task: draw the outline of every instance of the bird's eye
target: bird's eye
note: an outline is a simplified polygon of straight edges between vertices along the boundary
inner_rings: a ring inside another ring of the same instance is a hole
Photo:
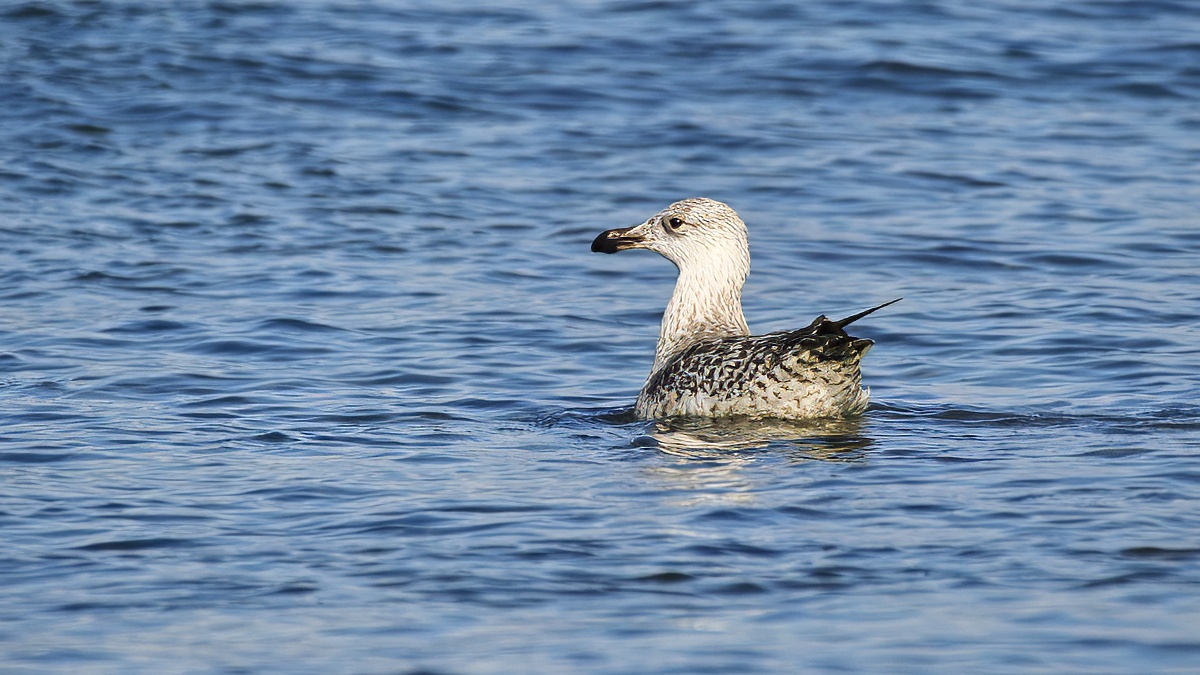
[[[673,216],[666,220],[666,224],[669,229],[673,231],[679,230],[684,224],[684,220],[676,216]]]

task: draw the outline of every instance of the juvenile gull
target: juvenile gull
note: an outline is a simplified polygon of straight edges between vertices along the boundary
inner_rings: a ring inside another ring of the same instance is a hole
[[[751,336],[742,310],[741,293],[750,265],[746,226],[728,205],[710,199],[696,198],[676,202],[638,226],[604,231],[591,243],[592,252],[614,253],[639,247],[659,253],[677,266],[680,276],[663,316],[654,365],[635,405],[635,412],[643,420],[684,415],[713,417],[731,415],[798,419],[855,415],[866,409],[869,392],[861,387],[860,360],[874,342],[846,334],[844,326],[898,300],[894,300],[839,321],[831,321],[822,315],[802,329]]]

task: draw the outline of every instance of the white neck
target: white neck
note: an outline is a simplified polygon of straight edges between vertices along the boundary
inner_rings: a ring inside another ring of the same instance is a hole
[[[705,266],[699,269],[691,265],[682,265],[677,283],[663,316],[653,372],[658,370],[670,357],[700,340],[716,337],[743,336],[750,334],[742,309],[741,292],[746,276],[745,272],[729,273],[729,269],[721,266]]]

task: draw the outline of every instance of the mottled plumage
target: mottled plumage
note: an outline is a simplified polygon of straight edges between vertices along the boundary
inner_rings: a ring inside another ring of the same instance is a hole
[[[707,199],[689,199],[677,202],[636,227],[602,232],[592,243],[592,251],[610,253],[642,247],[659,253],[674,263],[681,274],[664,314],[654,365],[634,407],[638,417],[649,419],[683,415],[773,417],[797,419],[860,414],[866,407],[869,393],[860,386],[859,362],[873,342],[849,336],[843,327],[890,302],[837,322],[821,316],[803,329],[751,336],[741,308],[741,290],[749,270],[749,255],[745,224],[726,204]]]

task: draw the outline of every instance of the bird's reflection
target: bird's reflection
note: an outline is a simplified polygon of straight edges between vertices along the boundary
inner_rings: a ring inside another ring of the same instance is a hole
[[[794,463],[818,461],[839,462],[862,461],[873,441],[862,433],[863,422],[859,419],[804,421],[758,420],[727,418],[679,418],[654,422],[639,445],[653,446],[664,454],[684,460],[657,465],[648,470],[673,489],[673,499],[682,506],[740,506],[755,502],[761,496],[763,473],[752,468],[762,460],[778,461],[781,456]]]
[[[862,433],[863,420],[856,418],[796,421],[784,420],[756,420],[737,418],[679,418],[655,422],[646,433],[663,453],[685,458],[726,461],[736,459],[748,459],[755,453],[766,450],[779,451],[798,461],[816,460],[841,462],[856,461],[863,458],[873,441]]]

